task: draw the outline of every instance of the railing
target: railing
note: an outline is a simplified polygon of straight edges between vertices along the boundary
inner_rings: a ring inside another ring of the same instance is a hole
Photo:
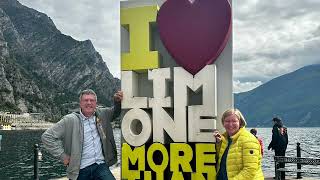
[[[59,160],[53,157],[47,153],[45,151],[42,147],[37,144],[34,144],[33,149],[34,147],[33,160],[33,166],[34,168],[33,179],[38,180],[43,178],[45,177],[40,178],[42,169],[43,170],[47,168],[41,166],[44,165],[48,162],[50,162],[57,163],[62,165]],[[43,172],[42,174],[43,176]]]
[[[22,156],[19,156],[19,159],[13,162],[9,162],[6,164],[2,166],[0,166],[0,172],[5,172],[9,170],[7,169],[17,169],[14,167],[19,167],[23,164],[28,167],[24,169],[27,170],[29,175],[29,171],[31,173],[28,177],[31,178],[32,176],[32,168],[33,170],[33,178],[31,179],[43,179],[44,177],[40,178],[42,169],[43,170],[45,171],[47,167],[44,166],[46,166],[46,162],[49,163],[54,162],[58,164],[59,163],[60,164],[59,160],[45,153],[43,155],[41,151],[43,151],[42,147],[37,144],[33,145],[33,153],[28,153]],[[61,167],[56,166],[60,169],[63,168],[62,164]],[[41,163],[43,163],[44,167],[41,167]],[[33,168],[29,166],[33,164]],[[1,134],[0,136],[0,143],[1,141]],[[0,178],[1,180],[1,176],[0,174]],[[62,173],[61,176],[63,175]]]
[[[302,150],[300,146],[300,143],[297,143],[297,148],[296,146],[297,153],[297,157],[293,157],[277,156],[274,157],[275,163],[275,179],[280,179],[280,172],[296,172],[297,174],[297,179],[301,179],[302,177],[302,173],[319,174],[320,176],[320,171],[313,170],[307,169],[302,169],[302,165],[320,165],[320,158],[307,158],[301,157],[301,151],[303,151],[307,153],[316,157],[318,157],[318,155],[317,154],[313,154],[310,152]],[[34,153],[33,157],[34,161],[34,179],[37,180],[39,179],[39,161],[42,161],[42,156],[43,156],[41,152],[38,144],[34,144]],[[283,168],[279,168],[279,163],[292,163],[297,164],[297,168],[295,169]],[[47,157],[45,158],[52,159],[51,157]],[[55,162],[58,159],[54,159]],[[2,169],[1,167],[0,170]]]
[[[1,150],[1,145],[2,135],[0,135],[0,152]]]
[[[43,160],[42,159],[42,154],[40,150],[39,152],[39,146],[40,145],[36,144],[34,146],[34,178],[35,180],[39,180],[39,161]]]
[[[297,179],[301,179],[302,177],[302,173],[317,174],[319,174],[320,176],[320,171],[308,169],[303,169],[302,171],[302,165],[320,165],[320,158],[302,158],[301,155],[301,150],[300,143],[297,143],[297,157],[276,156],[274,157],[275,165],[275,179],[279,179],[281,178],[280,176],[281,172],[296,172],[297,174]],[[282,168],[279,167],[280,163],[292,163],[297,164],[297,168],[296,169]],[[310,154],[310,152],[306,152],[309,154]]]

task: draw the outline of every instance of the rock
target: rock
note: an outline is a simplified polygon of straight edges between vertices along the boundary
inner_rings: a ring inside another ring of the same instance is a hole
[[[47,119],[54,120],[58,120],[63,115],[69,112],[79,100],[79,92],[84,89],[91,88],[97,93],[99,105],[106,106],[112,105],[112,99],[114,92],[120,88],[120,80],[113,77],[101,56],[95,49],[90,40],[82,41],[77,41],[70,36],[62,34],[56,27],[50,17],[33,9],[24,6],[15,0],[1,0],[0,5],[0,80],[1,84],[0,91],[0,111],[29,112],[34,112],[45,113]]]

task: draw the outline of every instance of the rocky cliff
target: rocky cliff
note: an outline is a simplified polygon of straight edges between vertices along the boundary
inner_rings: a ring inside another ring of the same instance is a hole
[[[119,89],[120,83],[119,79],[114,78],[100,55],[95,49],[90,40],[82,41],[77,41],[71,37],[63,34],[56,28],[52,20],[46,15],[30,8],[24,6],[15,0],[1,0],[0,3],[0,105],[0,111],[29,112],[41,112],[46,113],[48,119],[57,119],[69,111],[69,109],[77,107],[78,95],[81,90],[87,88],[91,88],[95,90],[98,96],[98,100],[101,105],[108,106],[112,104],[112,96],[115,91]]]

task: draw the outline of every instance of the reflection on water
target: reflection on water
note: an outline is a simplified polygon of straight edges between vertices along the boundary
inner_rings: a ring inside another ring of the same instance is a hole
[[[40,144],[40,149],[43,155],[43,160],[39,164],[39,173],[40,179],[45,179],[56,178],[66,176],[65,167],[56,159],[51,156],[45,151],[42,148],[40,140],[41,134],[45,131],[41,130],[37,131],[33,130],[21,130],[17,131],[0,131],[1,136],[2,134],[0,157],[0,180],[11,179],[33,179],[33,147],[36,143]],[[118,150],[119,153],[120,143],[120,129],[114,129],[115,136]]]
[[[11,179],[33,179],[33,145],[37,143],[40,144],[40,149],[42,150],[43,160],[39,165],[40,167],[39,171],[40,179],[47,179],[61,177],[65,176],[65,169],[63,165],[44,151],[42,149],[40,141],[40,137],[43,131],[19,131],[0,131],[2,138],[1,142],[2,148],[0,152],[0,180]],[[288,128],[289,139],[289,143],[287,151],[287,156],[296,156],[296,142],[301,142],[302,157],[315,157],[320,158],[320,142],[317,140],[320,139],[320,128]],[[274,176],[274,165],[273,158],[274,152],[266,150],[271,139],[271,128],[257,128],[259,136],[263,139],[264,145],[263,169],[266,176]],[[120,130],[115,128],[114,132],[118,150],[120,153]],[[320,166],[309,166],[317,170]],[[309,167],[303,166],[303,168],[309,168]]]

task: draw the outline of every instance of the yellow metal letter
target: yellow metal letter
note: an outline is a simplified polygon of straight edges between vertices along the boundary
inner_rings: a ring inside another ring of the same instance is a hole
[[[159,68],[159,55],[157,51],[150,51],[150,39],[151,35],[150,30],[150,24],[156,21],[156,19],[158,8],[157,6],[144,6],[146,7],[123,8],[122,7],[120,15],[121,21],[121,25],[128,28],[129,33],[130,45],[129,49],[130,49],[128,53],[121,53],[121,71],[127,70],[131,70],[140,71],[150,69]]]
[[[163,180],[164,178],[163,173],[166,168],[168,165],[169,159],[167,150],[164,145],[163,145],[160,143],[153,143],[149,148],[147,154],[147,160],[149,165],[152,170],[156,172],[156,179],[159,180]],[[159,165],[156,164],[153,159],[153,155],[155,151],[160,151],[162,154],[162,163]]]
[[[183,173],[178,171],[176,171],[172,173],[172,175],[171,180],[184,180]]]
[[[196,144],[196,173],[207,173],[207,179],[215,179],[216,175],[216,170],[214,162],[215,164],[216,162],[215,157],[216,155],[211,153],[213,153],[216,152],[215,148],[215,144],[203,144],[200,143]],[[211,163],[206,165],[205,164],[205,163]],[[204,154],[206,153],[210,153],[211,154]]]
[[[191,161],[193,157],[193,153],[192,149],[189,144],[183,143],[170,143],[170,171],[174,172],[178,172],[179,170],[179,164],[181,165],[183,173],[184,172],[192,172],[192,169],[190,165],[190,161]],[[182,151],[184,155],[183,156],[179,156],[179,152]]]
[[[144,145],[139,147],[134,148],[134,150],[132,150],[130,146],[126,143],[123,143],[122,146],[122,154],[121,152],[122,160],[122,179],[126,179],[131,180],[140,179],[140,171],[144,171],[145,169],[145,147]],[[131,164],[135,164],[138,163],[138,169],[136,170],[130,170],[129,167],[129,162],[130,160]]]
[[[144,180],[152,180],[152,178],[151,171],[144,171]]]

